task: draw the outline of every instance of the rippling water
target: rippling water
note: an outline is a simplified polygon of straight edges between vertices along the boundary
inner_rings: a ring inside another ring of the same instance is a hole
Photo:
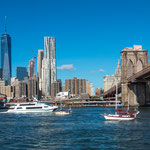
[[[19,149],[48,149],[52,150],[57,149],[69,149],[74,150],[83,149],[88,150],[97,149],[150,149],[150,108],[140,108],[140,113],[137,118],[133,121],[126,121],[122,122],[112,121],[106,121],[100,114],[107,112],[105,108],[93,107],[95,108],[72,108],[72,115],[59,116],[52,113],[38,113],[16,114],[8,114],[0,113],[0,149]],[[115,110],[111,107],[110,110],[112,112]]]

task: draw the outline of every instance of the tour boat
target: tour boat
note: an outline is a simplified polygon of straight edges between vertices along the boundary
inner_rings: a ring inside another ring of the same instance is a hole
[[[55,106],[52,106],[43,102],[38,102],[38,101],[36,102],[29,102],[21,103],[17,103],[12,106],[8,107],[7,111],[5,111],[9,113],[18,112],[16,113],[21,112],[50,112],[54,111],[59,107]]]
[[[135,112],[137,111],[129,111],[129,94],[128,97],[128,110],[127,111],[121,110],[120,111],[117,107],[117,96],[118,92],[117,89],[118,91],[117,87],[117,83],[116,86],[116,99],[115,110],[115,114],[103,114],[103,115],[106,120],[113,121],[127,121],[135,119],[137,115],[139,112],[140,111]]]

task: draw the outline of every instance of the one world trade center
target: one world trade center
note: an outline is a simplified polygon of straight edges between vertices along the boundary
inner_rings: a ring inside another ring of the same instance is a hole
[[[11,38],[6,32],[6,19],[5,22],[5,34],[2,34],[1,39],[1,65],[2,73],[2,77],[5,82],[6,85],[10,85],[11,83],[11,71],[12,73],[11,68]]]

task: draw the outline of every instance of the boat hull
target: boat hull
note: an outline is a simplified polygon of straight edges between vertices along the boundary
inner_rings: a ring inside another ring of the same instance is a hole
[[[59,112],[59,111],[54,113],[57,115],[69,115],[71,113],[69,112],[61,111]]]
[[[104,117],[106,120],[113,121],[126,121],[133,120],[136,118],[134,116],[126,115],[121,115],[123,116],[117,115],[104,115]]]
[[[28,113],[33,112],[51,112],[55,110],[53,109],[49,109],[51,110],[8,110],[7,113],[27,113],[30,112]]]

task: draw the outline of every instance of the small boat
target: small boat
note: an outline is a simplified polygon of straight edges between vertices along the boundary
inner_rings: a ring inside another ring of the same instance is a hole
[[[116,101],[115,110],[115,114],[103,114],[103,115],[106,120],[113,121],[125,121],[134,120],[139,112],[140,111],[129,111],[129,94],[128,97],[128,110],[124,111],[125,110],[119,110],[117,107],[117,93],[118,95],[117,90],[117,82],[116,84]]]
[[[124,114],[120,114],[116,113],[117,114],[107,114],[109,115],[105,114],[104,115],[104,116],[106,120],[115,121],[123,121],[132,120],[136,118],[136,114],[127,114],[129,113]]]
[[[10,113],[14,113],[27,112],[50,112],[55,111],[58,107],[56,106],[52,106],[43,102],[42,102],[36,101],[38,102],[31,102],[19,103],[15,103],[15,104],[11,106],[6,109],[6,112]]]
[[[62,109],[62,105],[63,106],[61,103],[61,107],[59,111],[55,111],[55,114],[58,115],[67,115],[71,114],[72,110],[71,112],[71,107],[67,110]]]
[[[56,111],[55,114],[58,115],[68,115],[72,113],[70,111],[60,110],[61,111]]]

